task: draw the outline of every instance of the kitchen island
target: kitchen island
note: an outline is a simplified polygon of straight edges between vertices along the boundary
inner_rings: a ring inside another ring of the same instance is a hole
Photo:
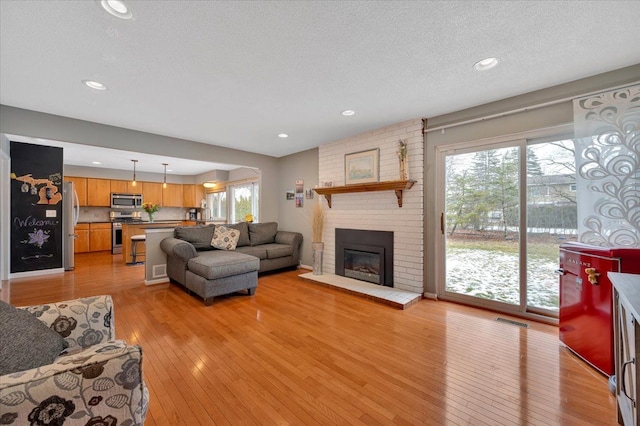
[[[145,266],[145,285],[151,285],[164,283],[169,281],[166,271],[166,255],[160,248],[160,242],[167,237],[173,236],[175,227],[183,225],[182,221],[164,221],[133,223],[123,224],[123,259],[126,263],[130,263],[132,258],[131,236],[136,235],[145,235],[145,242],[137,244],[136,251],[136,261],[144,260]]]
[[[165,228],[172,229],[182,224],[182,221],[178,220],[172,221],[140,222],[128,222],[122,224],[122,254],[124,263],[130,263],[133,261],[132,252],[132,244],[131,237],[134,235],[144,235],[147,229],[160,229]],[[136,261],[144,261],[146,257],[146,251],[147,241],[137,243],[136,252],[137,252]]]

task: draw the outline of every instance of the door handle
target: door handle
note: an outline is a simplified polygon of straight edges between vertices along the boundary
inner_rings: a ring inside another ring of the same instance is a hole
[[[634,408],[635,406],[636,408],[636,401],[628,395],[626,388],[626,374],[625,376],[626,369],[629,364],[635,364],[635,357],[630,360],[625,362],[622,366],[621,389],[624,395],[632,402]]]
[[[441,232],[443,236],[445,234],[444,217],[444,213],[441,213],[440,222],[441,228]]]
[[[562,268],[558,268],[560,269],[556,269],[555,272],[559,275],[565,275],[565,270]]]

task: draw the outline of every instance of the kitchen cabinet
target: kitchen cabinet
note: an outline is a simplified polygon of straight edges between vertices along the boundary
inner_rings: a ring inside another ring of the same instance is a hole
[[[183,207],[192,208],[200,208],[202,199],[205,199],[204,187],[201,185],[187,184],[182,184],[183,196]]]
[[[87,206],[87,178],[66,176],[65,175],[64,180],[65,181],[73,182],[74,186],[74,190],[76,191],[78,198],[80,206]]]
[[[608,276],[613,284],[614,314],[614,343],[616,384],[617,418],[619,424],[627,425],[638,425],[637,399],[640,394],[639,378],[640,334],[640,326],[638,322],[640,315],[640,275],[635,274],[617,273],[608,272]]]
[[[110,191],[112,193],[140,194],[144,193],[143,192],[143,182],[137,181],[136,186],[133,186],[132,181],[124,180],[111,180],[110,183],[111,188]]]
[[[110,222],[103,222],[99,223],[91,223],[89,227],[89,249],[91,252],[102,251],[110,251],[111,247],[112,231]]]
[[[90,251],[90,242],[89,233],[90,231],[88,223],[79,223],[74,227],[74,232],[77,236],[74,243],[74,253],[86,253]]]
[[[183,199],[182,184],[167,184],[167,188],[163,188],[163,194],[162,203],[163,207],[183,207]],[[159,185],[162,187],[162,184]]]
[[[144,190],[142,193],[143,195],[143,202],[148,202],[162,206],[163,204],[163,189],[161,183],[149,182],[145,182],[143,186]]]
[[[111,191],[111,181],[106,179],[87,178],[87,206],[110,207],[111,203],[110,195]]]

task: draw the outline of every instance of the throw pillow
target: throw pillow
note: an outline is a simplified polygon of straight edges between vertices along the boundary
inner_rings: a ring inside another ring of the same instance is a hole
[[[30,369],[53,363],[60,354],[68,345],[62,336],[50,328],[31,313],[13,306],[0,300],[0,334],[2,342],[0,346],[0,376]]]
[[[235,250],[237,245],[240,234],[238,230],[234,229],[230,229],[223,226],[216,226],[213,237],[211,241],[211,246],[218,249],[225,250]]]
[[[249,224],[249,231],[251,243],[251,246],[274,243],[278,228],[277,222],[268,222],[266,223],[253,223]]]
[[[207,250],[211,249],[211,241],[213,237],[214,229],[214,224],[201,226],[195,226],[175,227],[174,234],[176,238],[186,241],[192,244],[196,250]]]

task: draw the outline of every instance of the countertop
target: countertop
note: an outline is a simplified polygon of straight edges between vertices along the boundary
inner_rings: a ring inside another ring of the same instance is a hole
[[[614,287],[618,292],[620,298],[624,299],[627,303],[628,307],[632,312],[635,318],[640,318],[640,274],[619,273],[609,272],[607,274]]]

